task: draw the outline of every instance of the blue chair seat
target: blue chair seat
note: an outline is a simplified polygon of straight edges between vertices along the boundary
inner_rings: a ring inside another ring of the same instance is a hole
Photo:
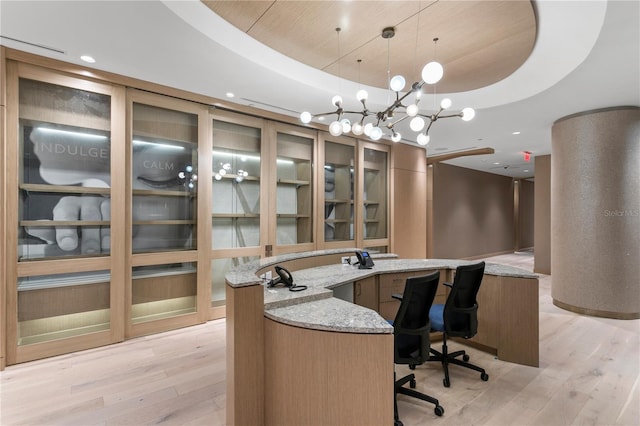
[[[444,304],[434,304],[431,308],[429,313],[429,317],[431,324],[431,329],[434,330],[443,332],[445,331],[443,314],[444,310]]]

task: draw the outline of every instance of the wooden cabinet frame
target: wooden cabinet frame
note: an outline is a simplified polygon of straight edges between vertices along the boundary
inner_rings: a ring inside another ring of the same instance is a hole
[[[8,231],[6,237],[6,321],[7,364],[27,361],[61,353],[70,352],[124,340],[124,290],[123,286],[125,262],[124,256],[109,256],[90,258],[57,259],[23,262],[18,262],[17,241],[19,202],[18,196],[19,178],[21,174],[19,136],[19,103],[18,90],[19,78],[25,78],[62,86],[85,90],[110,96],[111,108],[110,130],[111,138],[110,151],[111,161],[111,229],[125,229],[124,202],[125,176],[119,172],[121,165],[117,160],[125,157],[125,128],[124,115],[119,112],[124,109],[125,91],[123,87],[80,79],[27,64],[7,60],[7,113],[6,146],[7,164],[5,185],[6,193],[6,222]],[[110,330],[18,347],[17,282],[20,277],[67,273],[93,270],[110,270]],[[124,234],[116,232],[111,235],[111,248],[125,247]]]
[[[202,323],[209,319],[209,303],[211,291],[210,282],[211,271],[209,249],[211,245],[211,197],[212,179],[211,168],[212,154],[211,121],[208,107],[197,103],[180,100],[137,90],[129,89],[127,93],[127,147],[124,168],[126,172],[126,189],[127,199],[124,203],[127,221],[124,253],[131,254],[126,256],[125,279],[126,338]],[[196,228],[197,248],[192,250],[133,254],[132,245],[132,177],[131,173],[133,129],[133,107],[134,103],[192,114],[198,118],[197,153],[198,166]],[[133,280],[132,271],[134,267],[167,264],[175,262],[194,262],[197,266],[196,312],[168,318],[133,324],[132,319],[132,302]]]

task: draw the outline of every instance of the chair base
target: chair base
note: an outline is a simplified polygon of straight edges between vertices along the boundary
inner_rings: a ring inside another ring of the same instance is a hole
[[[397,394],[402,394],[431,403],[435,405],[434,412],[437,416],[442,416],[444,412],[444,408],[440,406],[438,400],[428,395],[413,390],[416,386],[415,374],[410,374],[395,381],[394,386],[394,426],[402,426],[403,424],[399,419],[397,403]],[[406,383],[410,384],[410,389],[403,387]],[[395,378],[395,372],[394,374],[394,380]]]
[[[441,362],[444,372],[444,376],[443,383],[445,387],[450,387],[450,381],[448,368],[449,364],[454,364],[477,371],[481,373],[481,380],[488,381],[489,377],[484,369],[468,362],[469,357],[464,350],[456,351],[452,353],[448,353],[448,349],[446,337],[446,334],[443,334],[443,338],[442,353],[434,349],[430,349],[430,353],[435,354],[430,356],[429,361],[436,361]],[[461,355],[462,360],[458,359]]]

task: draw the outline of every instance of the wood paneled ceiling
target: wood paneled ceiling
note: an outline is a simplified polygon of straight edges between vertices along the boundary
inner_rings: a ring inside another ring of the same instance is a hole
[[[444,66],[444,76],[436,88],[424,86],[423,91],[432,92],[435,88],[440,93],[463,92],[487,86],[504,79],[524,63],[531,53],[536,39],[536,16],[532,2],[523,0],[491,1],[430,0],[420,1],[229,1],[203,0],[204,4],[224,19],[250,36],[277,51],[300,62],[346,79],[372,86],[386,88],[389,75],[403,74],[408,84],[420,79],[421,68],[429,61],[436,60]],[[395,37],[383,40],[381,34],[384,27],[395,27]]]

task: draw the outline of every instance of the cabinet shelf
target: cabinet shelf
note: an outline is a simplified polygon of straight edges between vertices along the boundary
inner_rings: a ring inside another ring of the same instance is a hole
[[[367,219],[365,219],[364,222],[368,224],[370,223],[371,224],[376,224],[380,222],[379,220]]]
[[[277,217],[280,218],[309,218],[310,216],[311,215],[297,214],[277,214]]]
[[[327,219],[323,222],[328,223],[350,223],[350,220],[344,219]]]
[[[192,225],[197,222],[194,220],[146,220],[142,221],[133,221],[133,225]]]
[[[78,220],[71,220],[67,221],[57,220],[24,220],[19,222],[19,226],[28,227],[45,227],[68,226],[110,226],[110,221],[100,221]]]
[[[344,199],[325,199],[325,204],[352,204],[353,202],[352,200]]]
[[[259,218],[260,216],[259,214],[255,213],[213,213],[212,216],[214,218]]]
[[[281,184],[292,185],[296,185],[301,186],[310,185],[310,181],[303,180],[287,179],[278,179],[278,183]]]
[[[220,178],[223,180],[234,180],[239,176],[235,174],[227,174],[223,176]],[[248,176],[246,177],[242,177],[243,181],[252,181],[259,182],[261,178],[254,176]],[[215,177],[211,178],[215,181]]]
[[[133,195],[144,196],[157,196],[180,197],[195,197],[196,195],[195,191],[193,192],[185,191],[163,190],[155,190],[137,189],[132,190]]]
[[[364,201],[364,206],[374,205],[378,205],[381,203],[378,201],[366,200],[368,201]]]
[[[110,188],[98,188],[75,186],[56,185],[38,184],[30,184],[24,183],[19,185],[19,188],[28,192],[47,193],[57,193],[80,194],[110,195]]]

